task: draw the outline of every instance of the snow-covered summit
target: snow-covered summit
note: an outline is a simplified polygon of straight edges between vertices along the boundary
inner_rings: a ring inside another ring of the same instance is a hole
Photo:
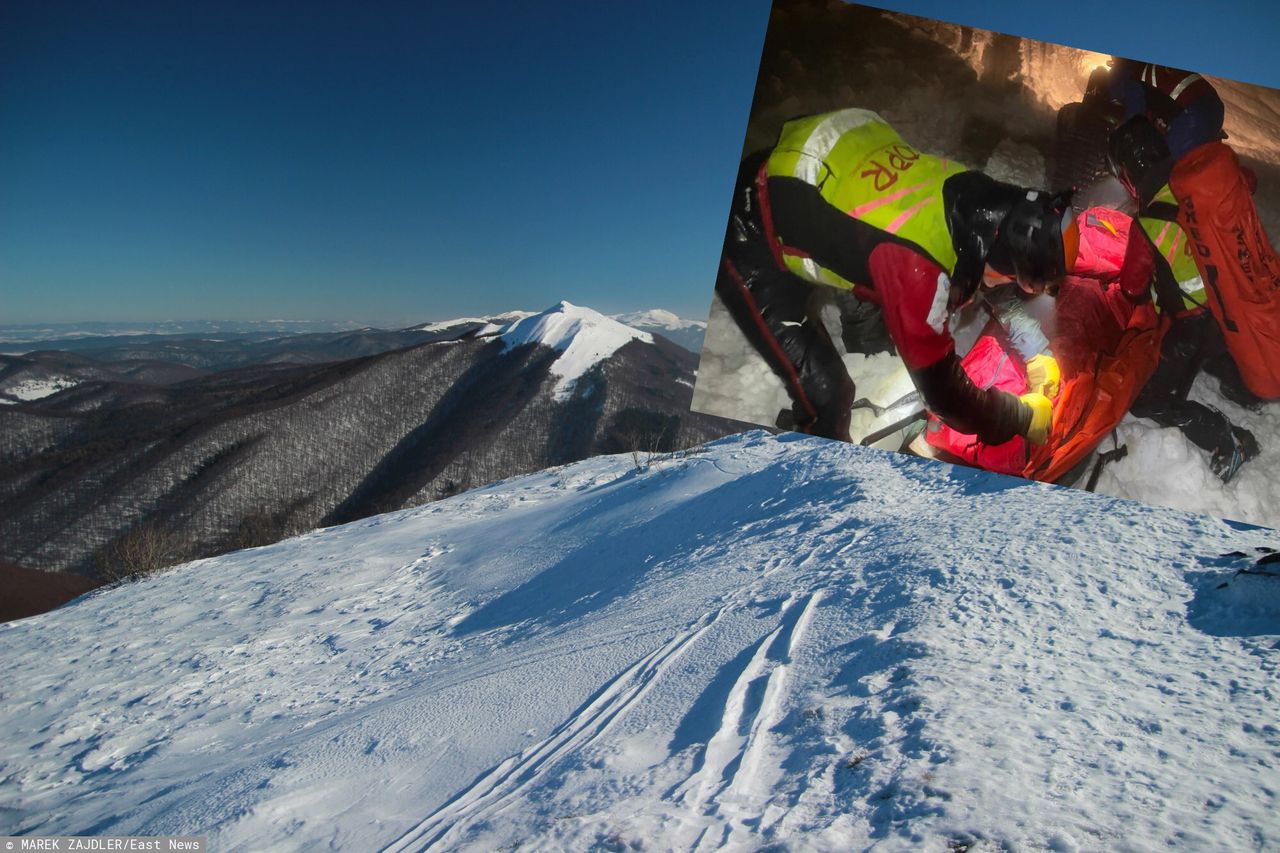
[[[525,318],[534,316],[533,312],[514,310],[495,315],[483,317],[463,317],[440,321],[434,321],[412,327],[412,331],[438,332],[445,331],[463,326],[482,326],[481,334],[498,331],[513,323]]]
[[[630,456],[602,457],[494,485],[439,502],[180,567],[140,583],[96,593],[54,613],[0,626],[1,834],[206,834],[216,850],[700,849],[1055,850],[1272,849],[1277,845],[1275,763],[1280,580],[1253,566],[1260,547],[1277,545],[1277,532],[810,438],[749,433],[638,472]]]
[[[698,329],[705,329],[707,321],[682,318],[674,313],[663,309],[651,309],[651,310],[611,315],[612,318],[623,324],[635,327],[649,327],[673,330]]]
[[[707,325],[706,320],[693,320],[680,317],[672,312],[661,309],[612,315],[614,319],[641,331],[655,333],[692,352],[697,353],[701,352]]]
[[[652,345],[652,335],[632,328],[592,310],[562,301],[546,311],[517,321],[507,328],[500,336],[508,351],[516,347],[532,344],[539,344],[560,352],[550,370],[559,378],[554,390],[557,399],[567,399],[579,378],[597,363],[611,356],[624,345],[636,339]]]

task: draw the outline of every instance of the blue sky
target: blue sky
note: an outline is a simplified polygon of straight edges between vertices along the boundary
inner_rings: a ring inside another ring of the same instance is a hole
[[[343,319],[396,323],[551,304],[563,298],[610,312],[663,306],[688,316],[705,316],[770,4],[764,0],[611,4],[549,0],[545,3],[117,3],[8,0],[0,5],[0,320],[7,323],[183,319]],[[939,0],[891,0],[878,6],[1109,52],[1121,52],[1280,87],[1280,65],[1269,59],[1280,31],[1280,3],[1170,0],[1155,6],[990,0],[979,9]]]

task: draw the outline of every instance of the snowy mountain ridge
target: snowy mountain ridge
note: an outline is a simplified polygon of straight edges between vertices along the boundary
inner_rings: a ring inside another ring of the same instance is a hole
[[[136,529],[173,530],[187,559],[277,541],[288,535],[426,502],[520,473],[638,447],[663,452],[738,431],[736,424],[689,412],[696,358],[689,350],[574,306],[560,306],[507,328],[505,343],[476,323],[436,331],[393,332],[303,347],[296,355],[331,356],[308,365],[270,364],[216,374],[137,361],[103,365],[81,355],[52,353],[0,361],[0,401],[21,381],[69,375],[85,380],[73,387],[35,400],[0,406],[0,559],[33,569],[60,569],[92,575],[112,564]],[[127,479],[111,475],[123,467],[131,471]]]
[[[80,381],[73,377],[55,375],[41,379],[26,379],[15,382],[0,390],[0,405],[9,404],[20,401],[28,401],[40,399],[74,386]]]
[[[416,331],[438,332],[466,325],[479,325],[487,329],[496,329],[503,328],[517,321],[533,316],[535,312],[519,310],[514,310],[487,317],[464,317],[441,321],[434,321],[410,328]]]
[[[700,352],[707,321],[682,318],[673,312],[662,309],[649,310],[600,316],[644,333],[656,333],[693,352]],[[449,320],[436,321],[413,327],[413,331],[440,332],[463,329],[471,336],[486,337],[505,334],[515,323],[537,316],[539,312],[509,311],[497,315],[481,317],[462,317]],[[563,310],[561,306],[572,304],[564,302],[547,310],[554,312]]]
[[[707,321],[682,318],[674,313],[663,309],[650,309],[652,310],[610,315],[612,319],[629,326],[666,328],[670,330],[699,329],[705,329]]]
[[[661,309],[611,315],[616,320],[641,331],[656,333],[693,352],[701,353],[707,326],[707,321],[682,318],[672,312]]]
[[[539,344],[561,353],[551,366],[551,372],[559,378],[553,390],[554,398],[563,402],[571,396],[578,380],[591,368],[634,339],[653,345],[653,336],[624,325],[593,310],[562,301],[555,306],[539,314],[516,321],[504,330],[500,337],[507,351],[530,344]]]
[[[598,458],[514,479],[435,503],[180,567],[139,584],[103,591],[46,615],[2,626],[0,833],[208,834],[213,849],[705,849],[922,850],[1265,849],[1276,844],[1274,771],[1279,579],[1238,573],[1276,532],[814,439],[752,433],[638,470],[629,455]]]

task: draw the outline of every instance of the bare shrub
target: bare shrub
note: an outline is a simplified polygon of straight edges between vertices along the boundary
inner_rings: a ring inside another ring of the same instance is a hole
[[[104,581],[113,582],[135,580],[164,568],[185,561],[189,549],[185,539],[170,529],[152,522],[143,522],[110,542],[97,553],[98,574]]]

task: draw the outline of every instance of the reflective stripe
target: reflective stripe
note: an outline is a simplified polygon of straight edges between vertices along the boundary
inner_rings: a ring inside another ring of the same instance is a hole
[[[891,203],[907,195],[911,194],[927,187],[930,182],[924,182],[913,186],[905,188],[895,193],[868,202],[849,211],[849,215],[857,218],[886,204]]]
[[[1156,246],[1162,246],[1170,230],[1172,223],[1170,222],[1165,222],[1164,226],[1155,240]],[[1167,256],[1167,260],[1172,263],[1174,256],[1173,252],[1169,252]]]
[[[824,269],[819,265],[806,253],[791,247],[784,246],[781,250],[783,257],[784,265],[796,273],[810,278],[817,283],[823,280],[819,276]]]
[[[1185,231],[1175,222],[1167,220],[1144,216],[1139,219],[1140,224],[1153,243],[1158,255],[1168,263],[1171,274],[1185,297],[1192,297],[1203,292],[1203,284],[1199,276],[1195,261],[1190,254],[1190,245]],[[1189,307],[1199,306],[1199,299],[1187,298],[1184,303]]]
[[[798,159],[794,176],[801,179],[814,186],[820,186],[823,176],[821,172],[827,168],[825,161],[832,150],[844,134],[853,129],[873,121],[883,121],[877,114],[868,110],[851,108],[832,113],[817,124],[806,139],[802,147],[803,156]]]
[[[901,227],[912,218],[924,207],[934,200],[935,196],[930,196],[923,199],[902,213],[891,222],[886,229],[890,234],[897,234]]]
[[[1182,80],[1171,92],[1169,97],[1175,102],[1181,94],[1191,85],[1202,78],[1198,73],[1191,73]]]
[[[1178,250],[1185,234],[1180,227],[1174,235],[1172,242],[1167,254],[1167,259],[1171,266],[1176,258]]]
[[[950,281],[945,272],[940,272],[937,281],[937,287],[931,307],[926,319],[926,323],[936,334],[941,335],[945,334],[947,321],[949,317]]]

